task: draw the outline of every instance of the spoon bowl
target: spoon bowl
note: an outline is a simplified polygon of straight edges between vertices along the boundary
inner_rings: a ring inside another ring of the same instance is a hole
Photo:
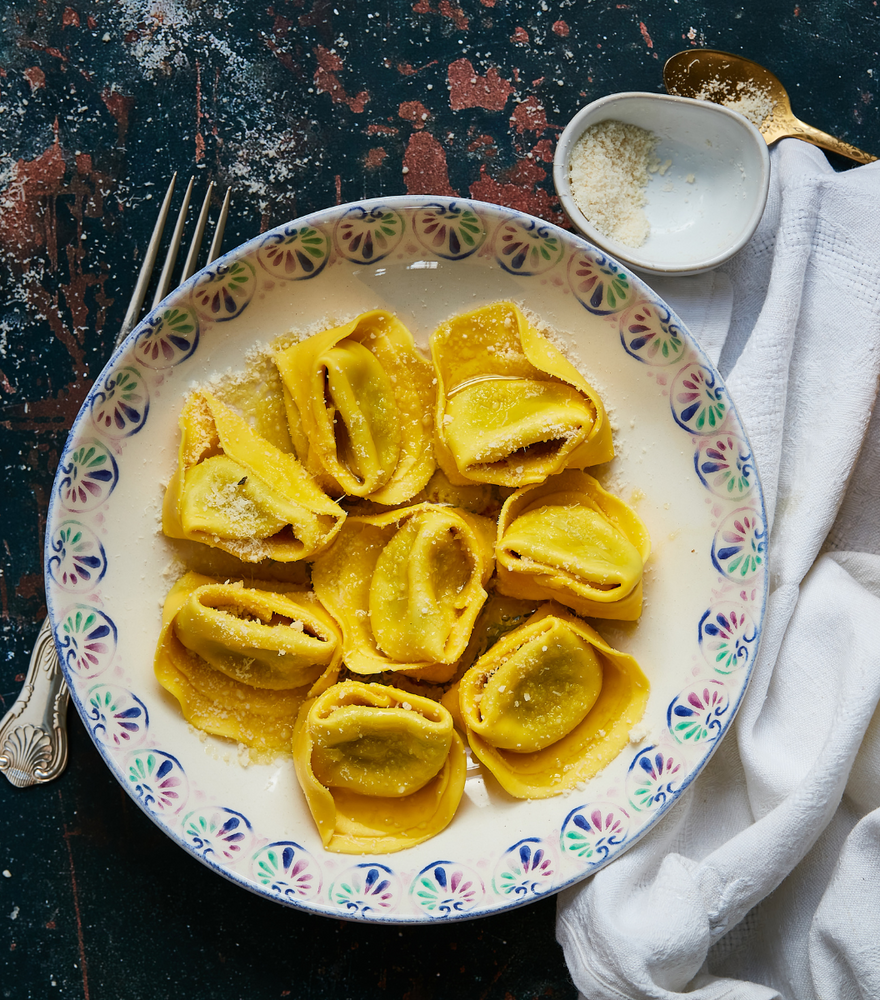
[[[769,145],[783,137],[798,138],[861,163],[874,162],[877,157],[799,120],[792,111],[787,91],[775,75],[760,64],[740,56],[712,49],[689,49],[673,55],[665,64],[663,73],[666,90],[673,95],[712,101],[739,112],[755,124]]]

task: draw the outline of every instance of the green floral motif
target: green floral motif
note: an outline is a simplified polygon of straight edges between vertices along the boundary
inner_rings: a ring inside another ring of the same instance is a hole
[[[115,487],[118,477],[118,470],[115,461],[105,445],[92,442],[77,447],[70,453],[70,457],[65,456],[59,466],[57,481],[58,494],[61,501],[70,511],[81,512],[93,509],[105,501]]]
[[[747,442],[734,434],[728,433],[699,439],[695,459],[695,469],[703,485],[716,495],[726,499],[741,500],[751,492],[755,475],[755,466]]]
[[[438,256],[448,259],[457,260],[468,257],[481,246],[486,236],[486,228],[482,220],[473,209],[455,201],[428,205],[415,211],[413,218],[413,229],[422,245]]]
[[[685,690],[672,701],[667,710],[667,724],[670,732],[680,744],[699,744],[716,738],[722,733],[725,717],[729,708],[729,700],[723,683],[716,680],[701,682]]]
[[[391,252],[401,240],[405,225],[402,215],[396,211],[379,206],[368,210],[357,206],[348,210],[337,224],[335,235],[341,253],[346,259],[355,263],[371,263],[381,260]]]
[[[321,890],[321,873],[318,865],[312,856],[299,845],[293,842],[278,842],[261,849],[252,859],[252,864],[254,876],[258,882],[280,896],[287,899],[297,899],[310,898]]]
[[[712,560],[718,571],[733,580],[744,580],[756,574],[764,565],[766,557],[767,539],[767,530],[760,515],[755,510],[743,509],[734,512],[724,520],[715,535],[712,547]]]
[[[623,347],[630,355],[652,366],[665,366],[681,359],[685,349],[684,341],[681,329],[674,321],[669,310],[660,303],[642,302],[620,314],[620,336]]]
[[[322,270],[328,259],[329,253],[329,239],[322,231],[306,224],[302,225],[291,224],[280,231],[269,234],[256,254],[259,263],[274,277],[284,280],[300,280],[314,277]]]
[[[436,862],[421,871],[412,884],[410,891],[415,902],[423,911],[441,917],[469,911],[480,901],[484,894],[484,890],[480,877],[461,865],[454,865],[448,862]]]
[[[597,315],[607,315],[619,312],[633,304],[636,294],[629,275],[615,261],[596,250],[591,252],[584,251],[573,253],[569,260],[568,271],[569,284],[574,294],[587,310]]]
[[[710,433],[721,426],[727,416],[728,408],[724,387],[717,383],[715,374],[709,369],[697,363],[690,363],[683,367],[675,377],[670,393],[670,401],[674,418],[682,428],[692,433]]]
[[[127,436],[136,432],[146,421],[149,405],[149,398],[145,382],[140,372],[135,367],[124,367],[113,371],[92,398],[92,416],[95,423],[101,430],[115,436]]]
[[[169,814],[178,812],[188,798],[188,783],[184,772],[178,761],[172,755],[159,751],[152,750],[138,753],[130,759],[127,776],[129,784],[134,794],[151,813]]]
[[[222,321],[234,319],[247,307],[256,291],[256,275],[254,267],[248,261],[240,260],[227,265],[221,264],[216,267],[205,271],[196,284],[193,294],[193,299],[199,314],[209,320]]]
[[[615,850],[625,842],[630,822],[629,815],[616,804],[601,802],[579,807],[572,811],[565,820],[561,840],[561,846],[565,852],[587,862],[592,866],[602,863],[610,857]]]
[[[556,265],[563,256],[564,249],[560,238],[553,233],[548,226],[538,224],[536,220],[521,222],[517,220],[510,220],[500,225],[495,238],[495,249],[496,259],[504,269],[516,274],[533,275],[544,273]]]
[[[138,360],[148,367],[155,369],[164,369],[177,364],[192,355],[198,343],[198,324],[195,312],[189,308],[177,307],[164,308],[157,316],[152,316],[148,319],[146,327],[136,340],[135,353]]]

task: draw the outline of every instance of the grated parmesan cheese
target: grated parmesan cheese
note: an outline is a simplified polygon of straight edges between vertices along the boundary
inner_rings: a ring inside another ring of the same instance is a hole
[[[642,246],[650,232],[650,225],[643,210],[649,174],[659,171],[664,174],[671,163],[660,164],[653,153],[658,140],[654,134],[637,126],[610,119],[589,126],[573,149],[569,166],[570,180],[574,201],[587,219],[604,235],[632,247]]]
[[[697,99],[704,100],[719,104],[743,116],[760,130],[767,119],[772,117],[775,109],[776,103],[768,88],[761,87],[752,81],[739,81],[734,84],[728,80],[717,77],[705,82],[699,91],[692,96]]]

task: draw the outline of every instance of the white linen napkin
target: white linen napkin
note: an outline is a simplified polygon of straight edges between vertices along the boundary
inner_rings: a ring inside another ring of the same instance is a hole
[[[744,250],[726,267],[702,279],[668,279],[658,286],[720,367],[750,439],[764,488],[770,532],[770,590],[761,649],[738,717],[711,762],[658,827],[614,863],[559,896],[557,934],[575,983],[586,1000],[690,997],[699,1000],[815,1000],[880,997],[880,415],[871,420],[880,368],[880,162],[835,174],[820,151],[795,139],[773,148],[771,192],[760,228]]]

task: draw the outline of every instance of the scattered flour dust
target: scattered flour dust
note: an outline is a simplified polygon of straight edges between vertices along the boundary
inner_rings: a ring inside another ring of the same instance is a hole
[[[646,202],[646,190],[650,173],[665,174],[672,162],[660,163],[654,152],[658,139],[653,133],[634,125],[609,119],[590,125],[572,150],[569,167],[570,182],[574,201],[587,219],[604,235],[632,247],[642,246],[650,232],[650,225],[643,209]]]

